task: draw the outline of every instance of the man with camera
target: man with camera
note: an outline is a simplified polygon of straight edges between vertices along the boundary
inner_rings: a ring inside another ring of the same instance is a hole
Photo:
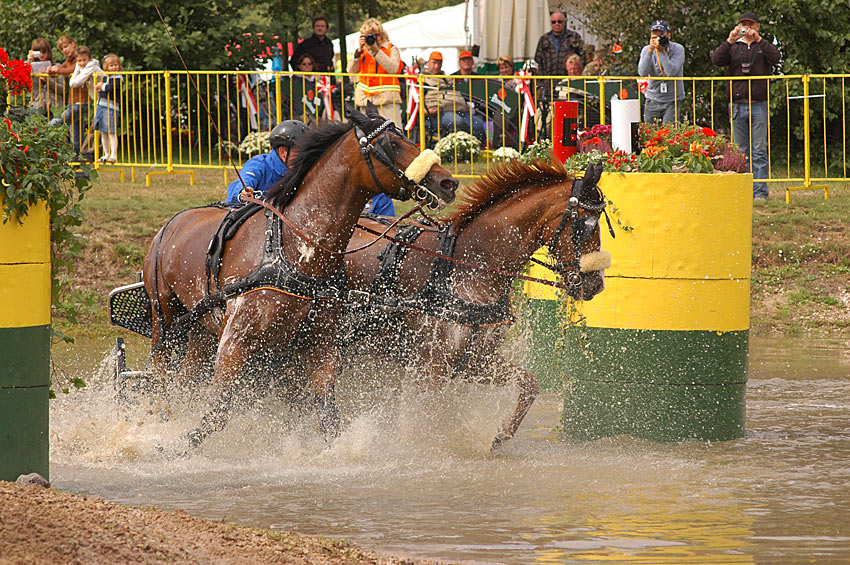
[[[649,42],[641,51],[638,67],[639,76],[658,77],[682,77],[685,57],[685,50],[682,44],[670,41],[670,27],[665,20],[657,20],[651,25]],[[684,85],[682,80],[649,80],[647,89],[645,93],[644,122],[662,121],[664,123],[673,123],[677,121],[680,108],[684,100]]]
[[[768,110],[767,102],[768,92],[768,79],[731,81],[731,96],[733,127],[733,140],[749,157],[754,179],[767,179],[769,175],[767,144]],[[778,49],[759,34],[760,28],[759,18],[752,12],[743,12],[728,36],[711,54],[711,60],[717,66],[728,66],[728,76],[765,76],[770,74],[772,67],[779,63],[781,55]],[[753,182],[754,199],[768,199],[768,188],[766,182]]]

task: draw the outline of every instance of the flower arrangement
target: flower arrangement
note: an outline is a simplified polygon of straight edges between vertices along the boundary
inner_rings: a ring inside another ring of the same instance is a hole
[[[465,162],[480,154],[481,142],[466,131],[457,131],[442,138],[438,141],[434,149],[443,161],[450,161]]]
[[[612,129],[610,124],[598,124],[589,129],[579,134],[579,152],[586,153],[595,150],[605,153],[613,150],[612,143]]]
[[[743,172],[747,170],[746,158],[735,145],[709,128],[684,123],[673,125],[641,124],[639,134],[642,148],[639,154],[629,154],[606,146],[610,141],[610,126],[596,126],[580,135],[582,152],[570,157],[566,164],[568,168],[576,170],[583,169],[590,163],[602,162],[606,171],[613,172],[671,172],[710,173],[714,171]]]
[[[549,160],[553,158],[552,151],[553,147],[551,139],[543,139],[528,145],[519,158],[520,162],[529,163],[538,159]]]
[[[5,80],[0,84],[0,88],[7,87],[12,95],[17,95],[23,92],[31,92],[32,88],[31,67],[26,61],[18,60],[12,60],[6,51],[0,46],[0,74]],[[6,92],[2,92],[4,100]]]
[[[239,151],[244,154],[251,156],[267,152],[271,150],[269,139],[270,131],[261,131],[259,132],[252,132],[244,137],[239,146]]]
[[[516,159],[520,158],[520,152],[512,147],[503,146],[499,148],[492,152],[491,159],[494,161],[500,161],[505,162]]]

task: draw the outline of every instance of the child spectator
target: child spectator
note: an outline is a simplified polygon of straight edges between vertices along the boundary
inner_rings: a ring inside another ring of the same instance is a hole
[[[118,145],[117,128],[120,118],[123,81],[123,77],[119,74],[110,74],[103,77],[103,81],[94,88],[99,92],[93,125],[93,129],[101,133],[103,155],[99,161],[106,163],[115,163],[117,159],[117,151]],[[104,59],[103,64],[104,70],[108,73],[117,73],[123,70],[120,59],[115,53],[110,53]]]
[[[30,107],[49,117],[51,107],[63,105],[63,100],[65,87],[64,80],[57,76],[40,76],[34,81],[33,94]],[[32,74],[46,75],[49,68],[53,66],[51,46],[49,41],[44,38],[37,38],[32,41],[31,48],[26,59],[31,64]]]
[[[71,125],[71,136],[76,152],[80,155],[83,136],[88,128],[89,102],[94,100],[94,82],[91,75],[96,72],[102,72],[98,61],[92,58],[89,48],[84,46],[78,46],[76,52],[76,65],[74,71],[69,80],[70,92],[70,102],[71,110],[70,115],[66,117],[67,109],[62,120]]]

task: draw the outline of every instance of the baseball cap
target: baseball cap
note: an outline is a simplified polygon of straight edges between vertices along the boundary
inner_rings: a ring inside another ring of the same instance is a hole
[[[430,53],[429,58],[430,59],[432,59],[442,61],[443,59],[442,53],[438,51],[434,51]]]
[[[759,18],[755,13],[750,11],[746,11],[741,13],[738,19],[739,22],[743,20],[751,20],[754,22],[759,23]]]
[[[655,20],[651,26],[650,31],[661,31],[666,33],[670,33],[670,28],[667,22],[663,20]]]
[[[473,58],[473,56],[471,52],[469,51],[461,51],[459,55],[459,59],[467,58]]]

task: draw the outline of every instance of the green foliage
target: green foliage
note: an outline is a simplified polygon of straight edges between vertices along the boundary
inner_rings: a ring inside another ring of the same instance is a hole
[[[552,141],[549,139],[544,139],[531,144],[523,151],[519,158],[520,161],[524,163],[530,163],[535,160],[550,160],[553,158],[552,147]]]
[[[54,60],[62,58],[55,46],[57,37],[64,32],[75,38],[78,44],[88,46],[97,59],[112,51],[124,58],[126,69],[183,69],[182,64],[156,11],[158,7],[190,69],[214,70],[257,67],[249,53],[227,56],[224,46],[234,40],[241,39],[243,32],[271,31],[243,26],[239,10],[252,4],[247,0],[224,0],[213,2],[202,0],[182,0],[170,2],[152,2],[148,0],[129,0],[122,2],[80,2],[68,0],[57,0],[49,3],[22,0],[17,2],[6,2],[0,13],[0,41],[19,56],[25,55],[34,37],[47,37],[54,46]]]
[[[69,163],[74,155],[73,147],[68,143],[68,127],[48,127],[45,119],[37,115],[31,115],[23,122],[16,122],[6,119],[0,125],[0,184],[3,188],[2,218],[4,223],[10,221],[21,222],[28,214],[30,207],[38,205],[40,201],[46,202],[49,209],[52,252],[53,306],[72,318],[75,314],[75,306],[61,303],[60,296],[64,281],[81,253],[82,241],[74,229],[82,224],[83,216],[79,203],[90,186],[89,179],[76,177],[74,169]],[[67,336],[59,336],[67,340]]]

